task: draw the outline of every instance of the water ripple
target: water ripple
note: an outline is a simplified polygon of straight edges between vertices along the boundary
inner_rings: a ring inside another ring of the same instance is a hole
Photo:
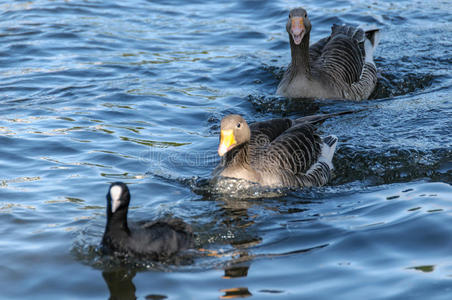
[[[375,54],[380,80],[372,99],[359,103],[347,101],[289,100],[275,95],[276,87],[291,57],[285,25],[289,8],[301,4],[288,1],[193,1],[189,3],[173,0],[145,1],[38,1],[0,3],[0,132],[2,176],[0,180],[0,265],[4,266],[0,282],[3,297],[27,299],[39,295],[48,299],[66,297],[117,298],[176,299],[211,299],[221,297],[261,297],[330,299],[333,294],[340,298],[410,298],[443,299],[450,288],[450,205],[452,176],[451,113],[450,2],[438,0],[428,2],[398,1],[304,1],[312,23],[312,42],[330,33],[332,22],[381,28],[382,37]],[[361,112],[328,120],[317,128],[322,135],[335,134],[339,139],[332,184],[322,188],[276,191],[250,190],[246,198],[232,189],[217,193],[204,185],[218,161],[217,150],[220,119],[227,113],[240,113],[250,122],[285,116],[294,118],[310,114],[364,108]],[[101,256],[98,248],[105,224],[105,194],[109,182],[123,180],[130,186],[133,198],[129,217],[140,220],[177,215],[193,225],[197,236],[195,250],[176,263],[130,262],[113,261]]]

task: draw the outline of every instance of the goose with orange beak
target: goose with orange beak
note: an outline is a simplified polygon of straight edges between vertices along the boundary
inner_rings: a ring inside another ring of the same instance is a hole
[[[280,187],[295,187],[320,186],[326,184],[330,178],[333,167],[332,160],[338,139],[334,136],[329,136],[322,139],[315,131],[313,125],[321,122],[331,117],[351,112],[317,115],[300,118],[295,120],[287,119],[274,119],[249,125],[244,118],[239,115],[228,115],[222,119],[220,129],[220,140],[218,151],[221,161],[212,174],[215,180],[223,177],[241,179],[267,187],[275,188]]]
[[[367,99],[376,87],[377,79],[376,67],[372,57],[379,40],[379,29],[373,29],[365,31],[359,28],[343,25],[333,25],[331,34],[315,43],[310,45],[311,24],[307,12],[304,8],[295,8],[290,11],[286,27],[288,33],[291,52],[291,61],[277,89],[277,93],[288,98],[318,98],[358,100]]]
[[[299,45],[303,39],[304,36],[306,32],[306,27],[304,24],[305,18],[299,16],[295,16],[290,19],[290,28],[288,28],[288,31],[292,37],[293,41],[296,45]],[[309,18],[305,21],[309,22]],[[309,23],[309,27],[310,27],[310,23]]]

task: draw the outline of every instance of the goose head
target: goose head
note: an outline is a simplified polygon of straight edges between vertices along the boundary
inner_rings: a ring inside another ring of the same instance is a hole
[[[220,136],[220,142],[219,146],[218,151],[219,156],[224,156],[227,152],[236,147],[240,145],[250,141],[250,136],[251,134],[250,129],[245,119],[239,115],[228,115],[222,119],[220,129],[221,129]]]
[[[300,7],[301,8],[295,8],[290,11],[288,21],[286,27],[286,29],[295,45],[300,45],[304,37],[309,35],[311,28],[311,24],[307,14],[306,10]]]

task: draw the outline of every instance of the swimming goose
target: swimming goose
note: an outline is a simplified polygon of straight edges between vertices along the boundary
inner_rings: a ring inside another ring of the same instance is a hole
[[[193,247],[193,243],[194,237],[190,226],[179,219],[164,219],[155,221],[133,224],[129,227],[127,216],[128,208],[130,201],[130,194],[127,185],[121,182],[112,183],[107,194],[107,221],[105,230],[102,241],[102,251],[107,254],[137,256],[150,258],[154,260],[162,260],[167,259],[181,250],[187,249]]]
[[[332,160],[337,142],[337,137],[329,136],[322,139],[315,131],[312,125],[321,122],[330,117],[351,112],[343,112],[344,113],[314,115],[292,120],[288,118],[257,122],[250,125],[239,115],[229,115],[223,118],[221,122],[220,142],[218,150],[221,161],[212,174],[214,179],[224,177],[243,179],[267,187],[275,188],[280,187],[299,187],[320,186],[325,184],[329,181],[333,167]]]
[[[375,88],[377,82],[376,67],[372,57],[379,40],[379,30],[375,29],[367,31],[346,25],[333,25],[331,35],[310,46],[309,45],[311,26],[306,10],[302,8],[295,8],[290,11],[286,28],[289,35],[291,54],[291,61],[277,89],[277,93],[288,98],[319,98],[361,100],[368,98]]]

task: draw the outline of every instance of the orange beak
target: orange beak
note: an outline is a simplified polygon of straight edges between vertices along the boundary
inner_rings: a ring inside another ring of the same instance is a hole
[[[291,20],[291,34],[295,44],[298,45],[300,44],[303,38],[306,31],[304,24],[304,20],[303,17],[292,17]]]
[[[220,144],[218,150],[219,157],[220,156],[222,156],[226,154],[236,143],[236,141],[234,135],[233,130],[221,130],[220,137]]]

